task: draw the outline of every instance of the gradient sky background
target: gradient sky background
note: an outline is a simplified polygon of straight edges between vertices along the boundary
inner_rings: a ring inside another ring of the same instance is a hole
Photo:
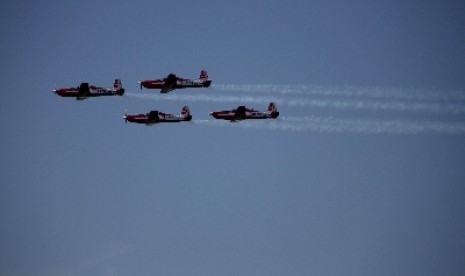
[[[1,1],[0,6],[0,80],[1,84],[0,121],[2,128],[0,148],[0,275],[465,275],[465,34],[465,4],[461,1],[169,1]],[[185,77],[197,77],[201,69],[207,69],[214,85],[208,89],[178,90],[162,96],[155,91],[139,90],[137,80],[164,77],[171,71]],[[281,117],[274,121],[227,123],[215,122],[207,115],[211,110],[231,108],[241,104],[263,110],[270,99],[277,102]],[[115,78],[122,78],[127,94],[122,97],[102,97],[79,101],[54,95],[51,89],[87,83],[110,87]],[[185,104],[190,105],[194,123],[151,126],[124,124],[123,113],[143,113],[153,109],[175,113]]]

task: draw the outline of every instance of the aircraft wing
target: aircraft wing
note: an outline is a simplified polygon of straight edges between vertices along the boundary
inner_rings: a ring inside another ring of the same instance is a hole
[[[147,123],[151,124],[152,123],[158,123],[159,121],[159,115],[158,117],[159,112],[157,111],[150,111],[148,115],[147,122]]]
[[[78,89],[78,93],[77,98],[85,98],[89,96],[90,92],[89,84],[87,83],[81,83]]]
[[[175,90],[175,83],[172,84],[168,86],[166,85],[161,89],[160,93],[167,93],[172,91]]]
[[[176,75],[172,74],[169,74],[164,80],[163,88],[162,88],[160,92],[163,93],[167,93],[175,89],[176,88],[177,80],[178,79]]]
[[[239,106],[236,110],[233,116],[233,120],[236,121],[240,120],[244,120],[246,116],[246,108],[243,106]]]

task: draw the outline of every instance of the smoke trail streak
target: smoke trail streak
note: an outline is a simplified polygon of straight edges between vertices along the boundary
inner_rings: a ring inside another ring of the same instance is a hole
[[[441,113],[460,114],[465,113],[465,106],[460,104],[450,104],[428,103],[414,103],[397,101],[385,102],[387,101],[364,100],[341,100],[319,99],[311,99],[302,98],[298,99],[287,99],[282,102],[290,106],[310,107],[323,108],[348,109],[362,110],[381,111],[419,112],[436,113]]]
[[[465,135],[465,123],[457,123],[434,121],[389,120],[353,119],[313,116],[301,118],[293,117],[282,117],[281,119],[273,120],[247,121],[235,123],[231,123],[227,121],[209,120],[193,120],[197,123],[211,126],[247,128],[297,132],[310,132],[340,134],[350,133],[369,134],[382,134],[405,135],[428,134]]]
[[[419,101],[442,101],[450,102],[465,101],[465,91],[444,91],[429,89],[427,90],[399,88],[395,88],[352,86],[329,86],[307,85],[288,85],[266,84],[236,85],[238,84],[213,84],[212,86],[215,90],[250,93],[262,93],[280,95],[313,96],[338,97],[360,97],[378,99],[416,100]]]
[[[127,93],[128,96],[136,98],[156,100],[178,101],[201,102],[218,102],[216,103],[227,102],[236,104],[241,103],[245,103],[267,104],[271,101],[274,101],[278,103],[282,103],[281,99],[274,97],[267,97],[245,96],[235,96],[217,95],[195,94],[196,95],[186,94],[181,95],[175,94],[151,94]]]
[[[374,111],[388,111],[411,112],[441,113],[448,114],[465,114],[465,104],[457,103],[426,103],[403,101],[385,101],[361,99],[357,100],[347,99],[330,99],[326,98],[316,99],[305,97],[281,97],[271,96],[273,97],[245,95],[244,96],[209,94],[211,95],[201,94],[171,94],[167,95],[155,94],[149,94],[127,93],[128,96],[137,98],[158,100],[200,102],[225,102],[237,104],[247,103],[260,104],[264,105],[274,101],[278,105],[286,105],[292,107],[330,108],[339,109],[367,110]]]
[[[458,115],[462,117],[454,117],[452,121],[437,121],[398,119],[340,118],[329,116],[324,117],[320,116],[292,117],[281,116],[276,120],[269,120],[247,121],[234,124],[221,120],[193,120],[199,124],[224,127],[233,127],[298,132],[331,133],[385,134],[402,135],[427,134],[465,135],[465,123],[462,118],[465,111],[465,93],[461,91],[427,91],[399,89],[391,89],[371,87],[355,87],[351,86],[343,87],[299,85],[232,85],[216,84],[208,94],[204,92],[188,94],[184,93],[159,94],[137,93],[127,93],[128,97],[154,100],[215,103],[231,103],[233,108],[240,104],[250,104],[265,105],[273,101],[279,106],[300,107],[304,108],[369,111],[373,112],[380,111],[395,113],[397,118],[399,112],[410,112],[437,115]],[[223,90],[231,93],[214,93]]]
[[[341,88],[300,85],[214,85],[213,92],[186,94],[181,92],[168,94],[127,93],[128,97],[154,100],[215,103],[230,103],[234,106],[241,104],[255,104],[264,105],[274,101],[278,106],[283,105],[291,107],[305,107],[327,109],[369,111],[373,112],[380,111],[393,112],[398,116],[398,112],[410,112],[449,115],[465,115],[465,96],[463,92],[451,92],[442,94],[437,91],[428,91],[422,94],[418,91],[413,91],[402,89],[390,89],[363,87],[349,87]],[[213,126],[261,129],[297,132],[332,133],[386,134],[403,135],[426,134],[465,135],[465,122],[461,121],[457,122],[396,119],[338,118],[330,116],[324,117],[319,116],[291,117],[282,116],[275,120],[246,121],[234,124],[221,120],[194,120],[194,123]],[[215,90],[231,91],[231,93],[215,93]],[[454,117],[455,121],[460,118]]]

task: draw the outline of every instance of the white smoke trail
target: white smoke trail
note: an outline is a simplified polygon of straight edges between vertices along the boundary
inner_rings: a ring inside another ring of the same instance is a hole
[[[275,102],[278,106],[285,105],[292,107],[327,108],[378,111],[420,112],[431,113],[456,114],[465,114],[465,104],[461,103],[439,103],[435,102],[427,103],[404,101],[386,101],[362,99],[338,99],[322,98],[318,99],[300,96],[300,97],[288,97],[244,95],[240,96],[219,94],[167,94],[126,93],[130,97],[146,99],[189,102],[222,102],[233,103],[234,105],[246,103],[265,105],[271,102]]]
[[[465,91],[452,91],[436,90],[432,89],[394,88],[367,86],[341,86],[301,85],[255,84],[244,85],[230,84],[213,84],[212,87],[216,90],[248,93],[252,93],[256,94],[261,93],[280,95],[308,96],[309,97],[319,96],[332,97],[359,97],[377,99],[411,100],[424,101],[433,101],[450,102],[465,101]]]
[[[282,103],[281,99],[274,97],[267,97],[245,96],[235,96],[212,94],[214,95],[198,94],[161,94],[131,93],[125,93],[130,97],[138,98],[143,99],[147,99],[161,101],[159,100],[190,102],[211,102],[224,103],[222,102],[233,103],[236,105],[242,103],[267,104],[271,101],[274,101],[278,103]]]
[[[249,128],[297,132],[331,133],[336,134],[356,133],[361,134],[386,134],[401,135],[432,134],[462,135],[465,134],[465,124],[448,122],[432,121],[398,120],[353,119],[315,116],[308,117],[280,117],[280,119],[272,120],[245,121],[234,123],[228,121],[218,120],[193,120],[197,123],[212,126]]]
[[[202,92],[185,93],[181,92],[168,94],[150,93],[126,93],[129,97],[162,101],[198,102],[213,103],[231,103],[231,107],[235,107],[240,104],[265,106],[270,102],[274,102],[279,106],[299,107],[317,109],[333,109],[351,111],[381,111],[393,113],[398,117],[400,112],[421,113],[433,115],[441,115],[444,121],[437,121],[398,119],[344,118],[314,116],[298,117],[288,117],[282,116],[275,120],[246,121],[235,124],[220,120],[193,120],[200,124],[215,126],[248,128],[302,132],[339,133],[388,134],[408,135],[425,133],[446,134],[465,134],[465,122],[463,118],[465,111],[465,93],[461,91],[417,90],[369,87],[357,87],[351,86],[343,87],[300,85],[234,85],[216,84],[208,93]],[[447,119],[443,115],[451,115],[456,117]],[[373,117],[371,113],[368,117]]]

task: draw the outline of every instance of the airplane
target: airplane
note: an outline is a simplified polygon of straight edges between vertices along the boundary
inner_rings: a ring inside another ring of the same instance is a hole
[[[210,112],[209,115],[214,117],[216,119],[221,119],[228,120],[232,122],[249,119],[270,119],[268,118],[274,119],[278,117],[279,113],[277,110],[276,105],[271,101],[268,106],[268,110],[265,112],[259,111],[243,106],[238,106],[237,108],[230,110],[226,110]]]
[[[181,111],[180,115],[175,115],[161,112],[156,110],[153,110],[148,113],[144,114],[140,114],[130,115],[124,114],[123,118],[126,122],[130,122],[143,124],[150,125],[161,123],[188,121],[192,120],[188,106],[184,106]]]
[[[207,71],[203,70],[200,73],[199,79],[189,79],[181,78],[171,73],[166,78],[153,80],[149,80],[139,81],[141,90],[143,86],[148,89],[161,89],[160,93],[167,93],[176,89],[209,87],[212,81],[208,79]]]
[[[77,100],[81,100],[85,99],[89,97],[108,96],[114,96],[119,95],[119,96],[123,95],[125,90],[122,86],[121,79],[115,79],[114,83],[113,88],[105,88],[93,86],[88,83],[81,83],[78,87],[64,88],[54,89],[53,92],[58,95],[64,97],[76,97]]]

